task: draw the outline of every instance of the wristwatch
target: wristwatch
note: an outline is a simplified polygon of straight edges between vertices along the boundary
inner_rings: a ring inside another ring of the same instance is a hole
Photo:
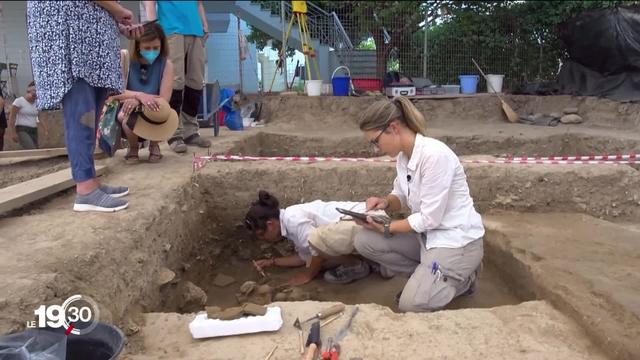
[[[390,232],[390,223],[392,222],[385,222],[383,226],[384,226],[384,237],[386,238],[390,238],[394,235]]]

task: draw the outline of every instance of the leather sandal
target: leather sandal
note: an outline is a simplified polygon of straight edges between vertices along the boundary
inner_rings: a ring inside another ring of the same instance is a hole
[[[159,145],[149,145],[149,156],[148,161],[151,163],[156,163],[160,161],[163,157],[164,156],[160,153],[160,149]]]
[[[126,152],[128,153],[124,156],[125,162],[125,163],[131,165],[136,164],[139,162],[139,158],[138,154],[131,154],[130,152]]]

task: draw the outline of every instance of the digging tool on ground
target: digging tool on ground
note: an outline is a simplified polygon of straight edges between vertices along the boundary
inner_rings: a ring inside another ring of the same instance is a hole
[[[313,320],[321,320],[333,315],[337,314],[345,310],[345,305],[343,304],[338,304],[330,307],[321,311],[312,317],[302,322],[302,324],[306,323]]]
[[[353,319],[359,310],[360,309],[356,306],[352,311],[352,312],[347,322],[339,331],[334,338],[334,343],[337,344],[347,335],[348,330],[350,327]]]
[[[264,360],[270,360],[270,359],[275,352],[278,347],[278,345],[275,345],[274,347]]]
[[[312,324],[307,340],[306,345],[306,351],[303,360],[311,360],[315,359],[317,350],[320,348],[320,325],[319,321]]]
[[[321,355],[321,360],[339,360],[340,346],[339,344],[335,343],[334,344],[333,338],[329,337],[328,342],[327,350],[322,352]]]
[[[476,61],[472,57],[472,61],[484,78],[488,85],[492,90],[497,95],[501,102],[503,111],[507,117],[510,122],[514,123],[518,122],[519,118],[518,114],[510,107],[493,87],[491,83],[479,66]]]
[[[303,333],[302,327],[300,322],[299,319],[300,318],[296,318],[293,325],[296,329],[298,329],[299,338],[300,348],[300,354],[303,354],[304,352]]]
[[[342,312],[328,319],[323,322],[321,322],[320,326],[323,327],[334,321],[340,317],[345,313]]]

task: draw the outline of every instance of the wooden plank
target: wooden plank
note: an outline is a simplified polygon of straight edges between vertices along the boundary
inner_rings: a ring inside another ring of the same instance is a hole
[[[49,148],[47,149],[20,150],[12,151],[0,151],[0,158],[13,158],[42,156],[51,157],[58,156],[67,155],[67,148]]]
[[[63,190],[73,187],[75,184],[71,176],[70,168],[27,181],[0,189],[0,213],[2,213],[19,208],[32,202],[36,201]],[[96,166],[96,175],[102,175],[106,170],[107,166]]]
[[[407,97],[410,99],[446,99],[464,98],[477,97],[482,97],[495,96],[494,94],[486,93],[479,93],[475,94],[451,94],[429,95],[419,95]]]

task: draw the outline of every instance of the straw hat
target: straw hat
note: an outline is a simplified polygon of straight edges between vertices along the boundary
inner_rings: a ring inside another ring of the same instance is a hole
[[[132,130],[134,134],[151,141],[163,141],[169,139],[175,132],[178,126],[178,115],[170,106],[166,100],[162,98],[157,98],[155,99],[159,106],[159,111],[153,111],[147,107],[144,107],[142,112],[139,112],[134,126]]]

